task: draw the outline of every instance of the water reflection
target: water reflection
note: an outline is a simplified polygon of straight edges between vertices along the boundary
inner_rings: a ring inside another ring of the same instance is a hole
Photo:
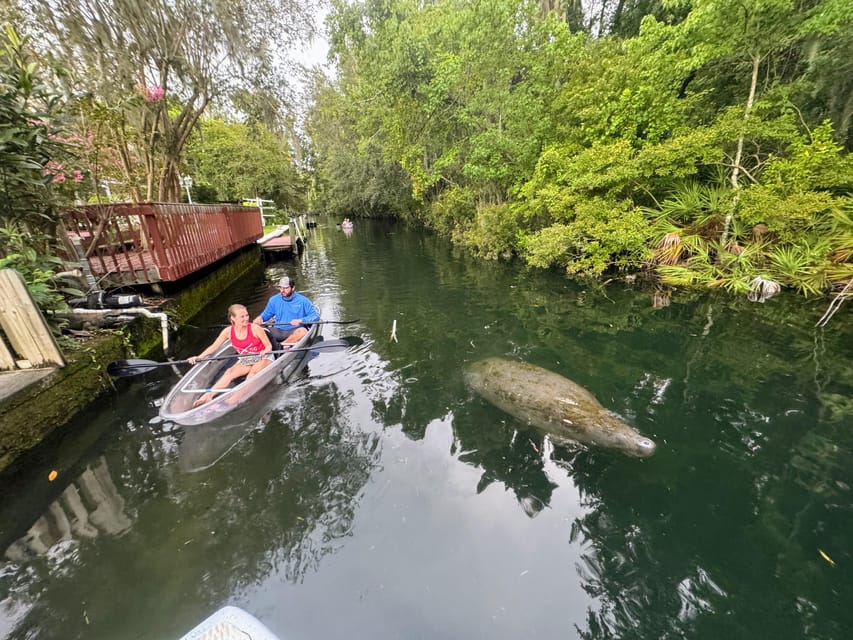
[[[327,246],[314,241],[298,263],[278,264],[222,297],[264,305],[274,273],[293,272],[330,319],[361,318],[341,331],[363,333],[364,343],[343,353],[319,357],[295,384],[273,392],[252,419],[219,432],[195,434],[148,423],[173,379],[165,371],[118,393],[120,400],[97,416],[103,434],[79,469],[105,462],[132,526],[120,535],[74,536],[59,566],[31,550],[0,569],[0,631],[10,638],[175,638],[224,603],[241,604],[283,637],[348,638],[353,630],[377,637],[574,637],[611,639],[755,637],[841,639],[852,625],[849,532],[853,528],[851,390],[849,327],[816,334],[812,310],[777,296],[762,306],[675,291],[664,300],[619,284],[602,288],[508,265],[475,262],[423,234],[363,224],[350,239],[330,227]],[[462,367],[486,356],[511,356],[554,370],[576,381],[660,446],[654,457],[638,461],[607,450],[562,446],[480,401],[463,385]],[[74,516],[58,494],[37,503],[37,514],[20,509],[16,541],[42,516],[53,539],[61,529],[46,507],[56,501],[71,526]],[[205,334],[183,353],[210,341]],[[210,323],[222,322],[219,302]]]
[[[833,333],[814,330],[798,301],[790,299],[770,307],[682,292],[645,297],[624,289],[578,286],[537,274],[534,279],[505,268],[467,261],[461,254],[451,261],[427,239],[393,238],[393,271],[371,271],[372,257],[348,252],[345,284],[354,290],[349,302],[378,336],[396,319],[399,344],[378,340],[375,348],[397,375],[397,389],[374,402],[375,419],[389,426],[399,425],[412,440],[423,440],[427,426],[451,410],[455,448],[461,460],[479,470],[478,494],[499,483],[512,492],[525,515],[538,517],[550,507],[561,481],[547,470],[552,461],[565,470],[590,512],[573,524],[572,542],[586,549],[578,574],[586,590],[600,601],[589,613],[583,637],[719,637],[735,626],[765,637],[837,637],[849,615],[839,594],[853,591],[850,580],[841,588],[819,571],[832,567],[816,550],[845,548],[842,532],[850,521],[850,473],[838,467],[850,450],[851,432],[834,429],[831,422],[850,424],[851,405],[838,390],[853,388],[849,367],[831,353],[850,355],[849,330],[838,326]],[[499,420],[467,400],[456,373],[464,363],[490,355],[512,355],[558,370],[582,384],[641,431],[661,440],[653,465],[614,459],[610,453],[556,447],[550,455],[542,438],[512,419]],[[368,291],[348,274],[374,273],[369,286],[394,301],[372,315],[359,304],[359,294]],[[780,611],[774,599],[785,603],[785,613],[753,622],[756,609]],[[413,264],[423,253],[431,257],[430,269]],[[821,606],[800,594],[820,592]]]
[[[194,427],[185,428],[179,438],[178,456],[180,470],[185,473],[198,472],[210,468],[230,452],[242,439],[246,437],[255,429],[261,428],[270,418],[264,417],[259,420],[257,426],[247,421],[239,424],[211,425],[201,425]]]
[[[283,574],[291,581],[300,581],[308,570],[316,570],[323,555],[334,551],[351,529],[357,508],[357,496],[381,458],[381,441],[378,433],[366,433],[347,420],[341,408],[338,390],[332,383],[322,386],[305,388],[303,396],[286,410],[273,410],[263,435],[273,430],[282,436],[275,457],[277,470],[263,486],[263,492],[273,503],[280,502],[279,508],[273,511],[265,510],[261,516],[253,518],[253,527],[263,539],[266,533],[270,539],[283,538],[269,547],[274,550],[269,559],[272,568],[284,567]]]
[[[86,584],[88,628],[95,637],[112,637],[108,629],[147,628],[147,637],[177,637],[179,628],[191,628],[192,619],[160,619],[158,599],[151,600],[146,591],[158,583],[162,599],[193,592],[201,598],[191,610],[200,615],[205,603],[223,601],[234,591],[263,579],[272,572],[282,572],[291,581],[301,581],[307,572],[316,570],[323,556],[335,551],[352,528],[358,495],[382,453],[378,435],[365,433],[344,419],[334,385],[304,386],[286,407],[270,409],[262,429],[234,427],[200,437],[204,445],[186,458],[188,432],[163,432],[152,438],[139,428],[133,436],[141,439],[140,457],[122,456],[123,473],[117,487],[105,457],[86,469],[6,553],[9,562],[0,573],[1,600],[6,611],[18,611],[18,630],[39,628],[38,637],[76,637],[67,633],[64,606],[77,584]],[[94,562],[92,544],[65,546],[62,554],[75,566],[72,573],[55,573],[49,584],[42,581],[42,570],[53,565],[34,564],[34,554],[44,554],[66,541],[89,537],[97,532],[122,537],[123,556],[146,558],[146,562],[109,566]],[[106,603],[119,592],[143,598],[134,613],[122,612],[123,620],[113,619]],[[145,518],[130,520],[121,492],[141,497]],[[223,455],[220,447],[237,433],[243,434],[227,446],[234,455]],[[228,567],[228,571],[213,571],[214,567]],[[188,466],[195,472],[183,475]]]
[[[63,542],[78,541],[82,538],[94,538],[100,534],[119,535],[130,529],[132,521],[125,511],[125,502],[117,490],[106,461],[103,457],[99,457],[95,463],[87,466],[85,470],[64,489],[60,497],[49,505],[44,513],[27,529],[27,533],[10,544],[3,553],[7,559],[20,563],[33,555],[47,555],[55,545]]]

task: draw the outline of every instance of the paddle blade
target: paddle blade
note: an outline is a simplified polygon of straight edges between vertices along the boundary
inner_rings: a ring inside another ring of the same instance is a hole
[[[142,374],[154,369],[164,363],[159,363],[151,360],[133,359],[121,360],[112,362],[108,364],[106,370],[109,375],[115,377],[127,377]]]
[[[340,339],[330,339],[332,340],[321,339],[310,346],[293,349],[293,351],[307,351],[322,350],[323,353],[342,351],[354,346],[350,340]]]

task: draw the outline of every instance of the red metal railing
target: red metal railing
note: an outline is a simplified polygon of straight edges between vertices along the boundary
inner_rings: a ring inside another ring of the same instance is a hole
[[[64,213],[69,241],[86,257],[93,275],[105,286],[117,286],[178,280],[255,241],[264,233],[259,208],[228,205],[199,205],[156,203],[120,203],[116,204],[84,206]]]

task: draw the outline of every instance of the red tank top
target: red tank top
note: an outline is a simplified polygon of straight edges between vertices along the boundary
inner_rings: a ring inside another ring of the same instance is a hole
[[[232,324],[230,335],[230,340],[233,347],[238,354],[260,353],[265,349],[264,345],[260,338],[256,337],[252,332],[251,328],[247,326],[247,336],[242,340],[237,338]]]

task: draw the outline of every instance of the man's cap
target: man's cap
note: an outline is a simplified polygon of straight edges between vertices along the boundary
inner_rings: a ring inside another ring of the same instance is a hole
[[[278,283],[278,288],[287,287],[295,287],[295,283],[292,279],[287,276],[283,276]]]

